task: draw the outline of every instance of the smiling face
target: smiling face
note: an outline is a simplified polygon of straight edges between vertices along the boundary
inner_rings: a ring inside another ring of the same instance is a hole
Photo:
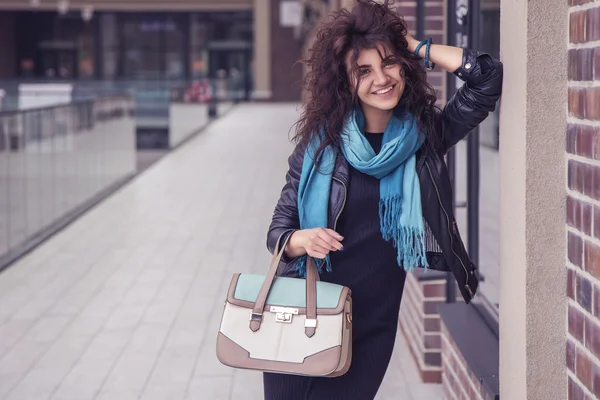
[[[401,74],[402,66],[394,61],[392,56],[385,52],[384,48],[380,47],[379,49],[364,49],[360,51],[357,61],[358,69],[358,88],[357,93],[362,107],[365,114],[370,114],[377,113],[382,111],[387,113],[396,107],[403,93],[405,86],[404,80]],[[349,55],[346,63],[348,72],[350,70],[351,56]],[[351,87],[356,88],[356,79],[353,86]]]

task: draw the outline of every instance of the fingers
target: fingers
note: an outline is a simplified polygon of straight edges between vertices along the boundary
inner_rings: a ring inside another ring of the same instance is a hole
[[[332,244],[330,244],[328,240],[325,238],[318,236],[311,241],[313,245],[323,249],[323,250],[330,251],[337,251],[338,249],[337,247]]]
[[[337,251],[344,248],[340,241],[344,238],[336,232],[330,229],[317,228],[313,230],[310,233],[306,247],[307,254],[316,258],[324,258],[332,251]]]
[[[324,229],[318,232],[318,237],[327,243],[331,247],[330,250],[332,251],[336,251],[342,248],[344,246],[339,242],[344,238],[336,232],[332,230],[328,229]]]

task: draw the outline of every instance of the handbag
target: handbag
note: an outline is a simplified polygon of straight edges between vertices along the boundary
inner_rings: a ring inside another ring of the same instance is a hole
[[[239,273],[234,274],[228,290],[216,343],[217,358],[224,365],[235,368],[317,377],[332,377],[344,375],[350,367],[352,356],[352,301],[350,289],[344,286],[320,281],[315,261],[308,256],[306,278],[276,277],[276,273],[289,236],[280,248],[278,239],[275,249],[280,249],[273,257],[267,275]]]

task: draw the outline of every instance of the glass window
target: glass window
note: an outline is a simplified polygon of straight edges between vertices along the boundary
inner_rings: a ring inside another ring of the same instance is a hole
[[[499,156],[498,152],[499,130],[499,104],[495,111],[488,116],[479,127],[480,141],[480,178],[479,253],[479,267],[484,279],[479,289],[482,295],[490,305],[497,308],[499,301],[499,250],[498,246],[499,226],[498,216],[499,212]],[[500,51],[500,8],[498,0],[481,0],[479,49],[488,53],[493,57],[498,58]]]
[[[147,79],[155,79],[161,77],[161,57],[160,50],[148,49],[129,49],[124,52],[123,69],[123,75],[127,77]]]
[[[99,16],[101,27],[101,32],[102,38],[101,42],[103,47],[101,51],[102,55],[102,64],[101,69],[103,78],[108,79],[113,79],[117,77],[118,71],[118,51],[117,28],[117,16],[113,13],[103,13]]]
[[[183,79],[186,75],[185,66],[186,55],[185,50],[185,39],[186,25],[181,15],[156,13],[157,14],[123,14],[122,32],[123,60],[123,67],[122,76],[129,78],[156,79],[162,78],[173,79]]]
[[[84,23],[82,31],[78,39],[77,45],[78,61],[78,73],[80,78],[93,78],[95,75],[95,48],[94,25],[91,23]]]

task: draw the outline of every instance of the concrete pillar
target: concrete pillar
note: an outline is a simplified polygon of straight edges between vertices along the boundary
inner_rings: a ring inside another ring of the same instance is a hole
[[[535,400],[563,399],[567,397],[567,378],[565,370],[565,290],[566,284],[565,251],[565,195],[566,179],[565,143],[567,100],[567,0],[501,0],[501,56],[504,63],[504,84],[500,122],[500,389],[502,398]]]
[[[254,0],[254,58],[253,62],[254,84],[254,98],[267,99],[271,97],[271,0]]]

